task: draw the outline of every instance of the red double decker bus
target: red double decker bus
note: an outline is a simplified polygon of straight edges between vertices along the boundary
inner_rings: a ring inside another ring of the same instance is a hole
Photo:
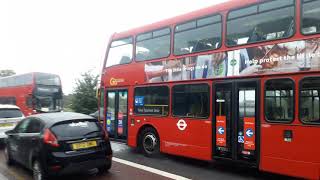
[[[320,179],[320,145],[316,142],[320,137],[320,15],[320,0],[252,0],[240,1],[232,0],[227,2],[149,25],[115,34],[110,39],[101,79],[100,107],[104,110],[105,127],[113,138],[126,141],[129,146],[140,148],[145,154],[150,156],[160,152],[204,160],[229,160],[254,166],[264,171],[298,177]]]
[[[17,105],[26,116],[28,115],[45,112],[58,112],[62,110],[62,97],[63,99],[62,88],[60,78],[58,75],[53,74],[36,72],[24,74],[0,78],[0,104],[10,104]]]

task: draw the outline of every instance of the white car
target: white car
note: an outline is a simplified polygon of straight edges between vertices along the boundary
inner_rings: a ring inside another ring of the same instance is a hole
[[[18,106],[12,105],[1,105],[0,103],[0,140],[2,140],[6,138],[7,137],[5,134],[6,131],[11,130],[15,127],[17,123],[25,117]]]

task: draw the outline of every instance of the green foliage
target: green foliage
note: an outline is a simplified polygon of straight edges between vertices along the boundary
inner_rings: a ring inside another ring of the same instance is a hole
[[[71,108],[72,102],[73,94],[69,94],[67,95],[63,95],[63,108],[65,112],[73,112],[72,107]]]
[[[0,70],[0,77],[4,77],[14,75],[16,74],[15,71],[11,70]]]
[[[70,108],[76,112],[87,114],[89,114],[96,111],[97,109],[97,103],[96,92],[98,79],[98,75],[93,75],[90,71],[81,75],[81,78],[76,80],[76,86],[73,93],[71,100]]]

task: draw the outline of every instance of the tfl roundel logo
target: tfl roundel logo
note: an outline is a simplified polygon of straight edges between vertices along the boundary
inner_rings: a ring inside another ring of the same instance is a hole
[[[182,131],[186,129],[187,125],[188,124],[184,121],[186,120],[181,119],[177,122],[176,126],[177,124],[178,129]]]

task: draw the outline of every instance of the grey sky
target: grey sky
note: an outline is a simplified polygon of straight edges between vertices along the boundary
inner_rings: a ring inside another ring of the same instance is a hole
[[[68,94],[72,92],[75,80],[83,72],[90,70],[100,73],[109,37],[113,33],[148,24],[215,4],[226,1],[227,0],[159,0],[155,1],[151,0],[118,0],[114,1],[110,0],[1,0],[0,3],[0,69],[14,69],[18,74],[22,73],[34,71],[55,73],[61,76],[64,93]]]

